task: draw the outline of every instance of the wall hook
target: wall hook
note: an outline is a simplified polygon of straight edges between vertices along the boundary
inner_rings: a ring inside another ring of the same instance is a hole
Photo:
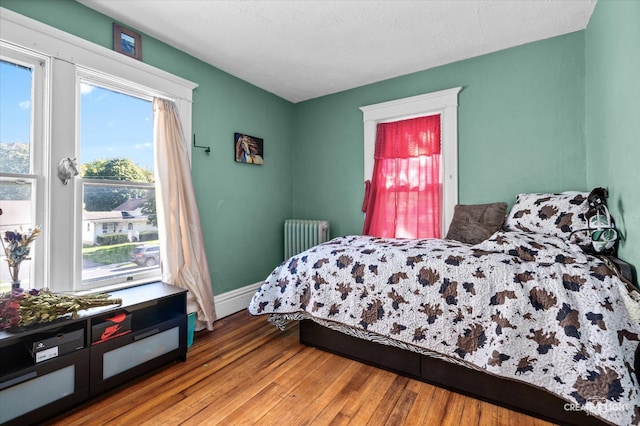
[[[193,147],[205,149],[205,153],[208,155],[210,154],[211,150],[209,146],[202,146],[196,145],[196,136],[197,135],[193,134]]]

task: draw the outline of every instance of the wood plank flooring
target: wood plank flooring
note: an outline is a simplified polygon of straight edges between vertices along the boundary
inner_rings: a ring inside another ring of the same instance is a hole
[[[177,362],[157,372],[144,376],[59,416],[45,424],[52,425],[301,425],[498,425],[539,426],[551,424],[534,418],[470,398],[300,344],[297,323],[291,323],[284,333],[266,322],[266,317],[253,317],[244,311],[217,321],[213,332],[197,332],[186,362]]]

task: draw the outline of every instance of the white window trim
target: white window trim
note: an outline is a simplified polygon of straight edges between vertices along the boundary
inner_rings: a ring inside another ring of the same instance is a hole
[[[42,140],[45,145],[43,152],[47,163],[43,168],[43,184],[38,188],[44,199],[39,199],[36,216],[43,228],[43,251],[38,262],[37,287],[49,287],[57,291],[81,290],[82,284],[78,250],[81,250],[81,219],[77,224],[70,218],[64,226],[53,226],[50,218],[72,217],[69,211],[77,212],[81,210],[80,184],[77,179],[65,186],[55,177],[56,163],[63,157],[74,156],[62,141],[78,141],[77,102],[79,95],[78,75],[83,73],[115,77],[114,82],[125,81],[132,83],[128,89],[139,88],[146,92],[173,100],[176,104],[181,118],[185,141],[191,141],[192,93],[197,84],[116,52],[9,10],[0,7],[0,40],[22,49],[35,52],[49,59],[50,68],[45,85],[53,90],[53,95],[46,99]],[[70,254],[61,261],[59,257],[63,247]],[[191,145],[187,143],[188,151],[191,156]],[[56,259],[51,258],[56,253]]]
[[[446,90],[360,107],[363,113],[364,131],[364,180],[370,180],[373,174],[376,128],[378,123],[396,121],[428,115],[441,114],[441,137],[442,151],[441,174],[443,185],[443,206],[441,226],[442,237],[445,236],[452,219],[455,206],[458,202],[458,136],[457,132],[458,100],[458,94],[463,87],[457,87]]]
[[[134,82],[142,86],[162,89],[168,97],[173,99],[177,96],[191,103],[192,92],[198,85],[192,82],[145,63],[121,54],[17,13],[0,6],[0,38],[22,47],[64,60],[70,63],[84,66],[101,72],[108,75],[116,75],[122,79]]]

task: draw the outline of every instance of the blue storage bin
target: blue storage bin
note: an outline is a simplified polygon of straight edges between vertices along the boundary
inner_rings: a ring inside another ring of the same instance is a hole
[[[195,328],[196,312],[188,314],[188,326],[187,343],[187,347],[191,347],[193,343],[194,334]]]

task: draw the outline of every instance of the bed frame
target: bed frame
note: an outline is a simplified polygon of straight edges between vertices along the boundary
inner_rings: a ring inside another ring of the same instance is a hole
[[[564,400],[539,388],[508,379],[502,378],[407,350],[356,338],[322,326],[310,320],[301,320],[299,326],[301,343],[365,363],[472,397],[562,425],[604,425],[609,424],[600,419],[581,411]],[[605,256],[614,263],[615,267],[622,277],[633,283],[633,275],[629,264],[612,256]],[[640,381],[640,345],[636,351],[635,367],[637,376]]]
[[[335,354],[438,386],[453,391],[517,411],[545,420],[564,425],[607,425],[603,421],[582,411],[571,411],[571,406],[565,401],[541,389],[508,379],[501,378],[406,350],[356,338],[322,326],[310,320],[301,320],[300,325],[300,342]]]

